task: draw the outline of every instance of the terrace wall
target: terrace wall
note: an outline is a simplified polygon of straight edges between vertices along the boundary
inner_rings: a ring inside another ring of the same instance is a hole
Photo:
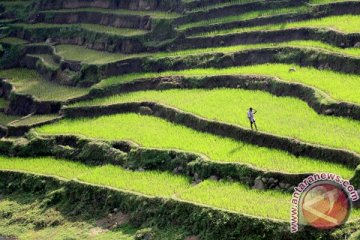
[[[179,37],[176,42],[170,43],[167,47],[172,50],[177,50],[197,48],[204,48],[229,46],[244,44],[270,43],[285,42],[296,40],[311,40],[322,41],[335,46],[344,48],[353,47],[360,42],[360,34],[356,33],[350,34],[345,34],[340,32],[328,30],[327,31],[310,28],[297,28],[293,29],[280,30],[268,31],[257,31],[222,35],[198,37],[191,37],[185,38],[185,36]]]
[[[41,22],[55,24],[70,24],[83,23],[98,24],[115,27],[122,28],[129,28],[151,30],[152,22],[150,16],[127,15],[111,14],[93,11],[94,12],[87,11],[83,11],[79,10],[79,12],[67,12],[39,13],[36,17],[32,22]]]
[[[56,42],[60,44],[68,44],[79,45],[96,50],[112,52],[123,53],[136,53],[145,51],[146,49],[142,41],[143,37],[123,37],[115,36],[110,34],[94,32],[85,30],[75,26],[73,27],[65,27],[43,28],[36,29],[16,28],[12,28],[10,31],[10,36],[14,37],[21,38],[30,42],[43,42],[51,40],[52,42]]]
[[[182,9],[181,0],[41,0],[37,2],[38,8],[43,10],[54,9],[69,8],[67,9],[80,8],[100,8],[119,9],[142,10],[162,10],[166,11],[167,10],[179,11]]]

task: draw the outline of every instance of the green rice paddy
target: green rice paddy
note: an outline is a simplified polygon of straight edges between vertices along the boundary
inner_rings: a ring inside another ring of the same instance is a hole
[[[6,38],[1,38],[0,41],[0,43],[15,44],[20,44],[18,45],[25,44],[28,42],[22,39],[13,37],[4,37]]]
[[[179,30],[182,30],[195,27],[208,26],[214,24],[220,24],[238,21],[242,21],[260,17],[272,16],[277,15],[291,13],[302,13],[307,11],[310,9],[306,6],[301,6],[299,7],[293,7],[289,8],[289,7],[286,8],[270,9],[254,11],[250,11],[242,14],[232,15],[224,17],[214,18],[210,18],[206,20],[194,22],[187,23],[179,26]]]
[[[166,57],[174,57],[208,53],[231,53],[254,49],[267,48],[287,47],[302,48],[306,48],[330,52],[336,54],[340,54],[359,57],[360,55],[360,48],[340,48],[318,41],[309,41],[293,41],[278,43],[256,44],[237,45],[224,47],[204,48],[192,49],[169,52],[143,53],[139,54],[125,54],[104,52],[85,48],[85,47],[73,45],[56,45],[57,53],[58,54],[67,60],[79,61],[90,64],[104,64],[118,61],[130,58],[139,57],[161,58]]]
[[[110,27],[98,24],[50,24],[40,23],[32,24],[16,23],[18,24],[14,24],[11,26],[19,27],[27,29],[42,29],[63,28],[79,28],[93,32],[94,32],[119,36],[133,36],[146,34],[148,32],[145,30],[140,29],[122,28]]]
[[[9,158],[0,156],[0,169],[3,170],[21,171],[44,175],[49,175],[63,178],[67,180],[79,180],[86,183],[101,185],[152,196],[171,198],[179,200],[184,200],[256,216],[284,220],[288,219],[289,214],[291,194],[287,194],[274,191],[262,191],[252,190],[238,183],[220,182],[207,180],[195,186],[191,186],[190,179],[183,176],[174,175],[167,173],[154,171],[136,172],[125,170],[119,167],[108,165],[97,167],[91,167],[82,164],[64,160],[56,160],[52,158]],[[360,217],[359,211],[353,211],[352,219]]]
[[[13,121],[18,119],[19,117],[20,116],[9,115],[3,114],[5,113],[0,113],[0,125],[3,125],[4,126]]]
[[[227,75],[260,75],[276,77],[284,81],[301,83],[310,86],[314,87],[324,92],[334,99],[349,102],[360,103],[360,92],[356,90],[360,87],[360,75],[345,74],[327,70],[320,70],[309,67],[303,67],[287,64],[262,64],[260,65],[245,66],[217,69],[212,68],[202,69],[193,69],[178,71],[169,71],[158,73],[137,73],[111,77],[100,82],[100,83],[95,86],[101,88],[135,80],[141,78],[147,78],[163,76],[204,76]],[[290,72],[289,69],[293,67],[297,68],[295,72]]]
[[[157,58],[161,57],[178,56],[192,55],[196,54],[215,53],[229,53],[242,51],[247,50],[265,48],[286,47],[303,48],[316,49],[324,51],[328,51],[337,54],[349,55],[359,57],[360,55],[360,48],[339,48],[319,41],[303,40],[294,41],[274,43],[256,44],[250,44],[238,45],[222,47],[204,48],[190,49],[171,52],[160,52],[152,54],[151,56]]]
[[[138,92],[99,99],[88,102],[81,103],[78,105],[105,105],[123,102],[146,101],[152,101],[175,107],[185,111],[190,112],[205,118],[239,125],[246,128],[250,128],[246,114],[247,109],[252,106],[260,112],[256,114],[258,127],[260,131],[266,132],[298,139],[306,142],[313,143],[352,150],[360,153],[360,121],[352,120],[345,118],[319,115],[304,102],[295,98],[285,97],[277,97],[265,92],[259,91],[253,91],[238,89],[227,89],[205,90],[198,89],[192,90],[177,90],[157,91],[148,91]]]
[[[15,87],[17,93],[29,94],[35,97],[40,100],[44,100],[63,101],[73,98],[81,96],[87,93],[88,89],[83,88],[69,87],[54,83],[43,79],[37,72],[33,70],[23,69],[18,69],[14,69],[4,70],[0,70],[0,77],[5,78]]]
[[[257,2],[260,0],[232,0],[222,3],[212,4],[207,6],[191,9],[190,8],[190,12],[209,11],[207,10],[215,9],[223,7],[225,7],[238,4],[244,4],[253,2]]]
[[[79,102],[67,107],[92,106],[104,106],[112,104],[149,101],[155,102],[206,118],[250,129],[246,113],[250,106],[258,111],[255,115],[259,131],[323,146],[347,150],[360,154],[360,122],[347,118],[319,115],[303,101],[295,97],[277,97],[264,91],[219,88],[215,89],[177,89],[158,91],[140,91]],[[224,180],[216,181],[208,179],[196,184],[188,176],[158,171],[132,171],[113,165],[95,166],[69,160],[46,157],[20,158],[0,156],[0,171],[15,171],[56,177],[66,181],[72,180],[91,185],[104,186],[134,194],[188,202],[263,218],[274,219],[289,222],[292,194],[276,190],[256,190],[237,182]],[[72,134],[103,140],[129,140],[145,148],[171,149],[200,154],[207,160],[219,163],[233,163],[244,164],[261,170],[295,174],[305,173],[330,172],[351,180],[356,170],[346,165],[305,157],[298,157],[287,152],[255,145],[199,131],[152,116],[128,113],[88,118],[63,119],[34,129],[39,135]],[[325,104],[343,101],[360,105],[360,75],[318,69],[290,64],[273,63],[239,67],[192,69],[177,71],[150,72],[125,74],[104,79],[91,89],[107,89],[126,82],[157,77],[180,76],[190,77],[192,82],[206,76],[229,75],[257,75],[273,77],[280,81],[303,84],[315,89],[318,100]],[[51,236],[55,239],[93,238],[98,239],[133,239],[136,229],[127,225],[105,230],[101,236],[91,236],[95,218],[82,222],[77,219],[61,219],[64,209],[45,211],[46,197],[36,210],[31,202],[11,201],[0,196],[0,216],[6,217],[0,223],[0,239],[7,236],[28,239],[41,239]],[[310,40],[274,43],[248,44],[163,52],[147,52],[135,54],[126,54],[103,52],[72,45],[55,45],[57,54],[66,60],[80,61],[85,64],[101,65],[132,58],[148,58],[172,62],[185,56],[212,53],[233,53],[255,49],[288,47],[308,49],[355,58],[360,58],[360,48],[339,48],[323,42]],[[238,14],[229,11],[222,16],[212,16],[211,11],[223,7],[261,1],[257,0],[229,0],[222,3],[184,10],[182,14],[169,11],[139,11],[119,9],[84,8],[41,11],[50,15],[65,12],[82,12],[142,16],[150,16],[156,23],[163,19],[170,20],[200,12],[209,19],[178,25],[179,34],[190,28],[229,23],[257,18],[284,14],[309,12],[318,4],[326,4],[345,0],[312,0],[297,7],[272,8]],[[109,35],[113,35],[110,40],[135,36],[150,48],[159,46],[164,50],[169,43],[169,49],[187,48],[177,41],[180,46],[171,46],[171,39],[165,37],[160,39],[143,29],[119,28],[96,24],[26,24],[21,19],[28,19],[28,12],[25,8],[31,1],[1,1],[7,10],[16,12],[18,23],[12,24],[8,18],[1,21],[3,29],[11,30],[11,26],[27,29],[36,29],[44,35],[65,32],[77,33],[83,31],[98,34],[83,34],[85,42],[92,42],[95,38],[99,40]],[[91,88],[78,88],[65,86],[44,79],[34,70],[17,68],[0,71],[0,76],[12,84],[16,93],[28,94],[42,101],[64,101],[88,94]],[[320,32],[331,30],[347,34],[360,34],[360,15],[341,15],[301,21],[250,27],[226,29],[193,34],[189,38],[209,37],[255,31],[268,31],[299,28],[314,28]],[[56,114],[36,115],[29,117],[13,116],[0,113],[0,125],[26,126],[58,118]],[[35,228],[36,217],[43,218],[52,218],[63,222],[49,227]],[[49,67],[54,69],[60,66],[50,54],[35,54]],[[29,42],[18,38],[3,36],[0,43],[24,45]],[[349,220],[360,220],[360,209],[353,209]],[[8,101],[2,98],[0,108],[7,108]],[[186,4],[194,0],[181,0]],[[144,59],[144,67],[150,61]],[[171,33],[165,36],[177,37]],[[102,65],[100,72],[107,67]],[[289,71],[293,67],[297,71]],[[285,51],[279,51],[279,56]],[[313,51],[307,51],[309,56]]]
[[[252,145],[226,138],[220,137],[210,134],[198,132],[182,126],[173,124],[161,119],[153,117],[134,114],[118,114],[120,115],[103,116],[98,118],[88,119],[62,120],[56,123],[50,125],[46,125],[36,129],[36,131],[42,134],[72,134],[83,135],[89,137],[110,140],[129,140],[137,143],[145,147],[167,149],[179,149],[206,155],[213,161],[222,162],[226,162],[243,163],[267,170],[280,171],[294,173],[305,173],[321,171],[335,172],[349,179],[353,174],[354,169],[348,168],[339,164],[329,163],[313,159],[301,157],[298,158],[286,152]]]
[[[350,1],[348,0],[310,0],[309,3],[312,4],[325,4],[337,2],[341,2]]]
[[[63,57],[63,58],[67,60],[80,61],[84,63],[93,64],[104,64],[126,59],[128,58],[146,56],[147,54],[127,54],[112,53],[100,51],[98,51],[79,46],[71,45],[58,45],[56,46],[57,54],[59,55]]]
[[[111,9],[91,8],[77,8],[73,9],[65,9],[51,10],[43,11],[43,12],[48,13],[52,13],[73,12],[97,12],[109,14],[127,15],[146,16],[150,16],[153,18],[165,19],[169,19],[176,18],[181,16],[181,14],[173,12],[157,11],[142,11],[138,10],[118,9]]]
[[[261,26],[240,28],[228,29],[216,31],[209,32],[196,34],[193,36],[215,36],[227,34],[241,33],[244,32],[261,31],[280,30],[296,28],[304,28],[302,27],[311,28],[325,28],[346,33],[360,33],[360,15],[343,15],[341,16],[334,16],[308,20],[303,21],[269,25]]]
[[[20,118],[15,121],[11,122],[10,126],[26,126],[44,122],[52,120],[58,117],[58,115],[52,114],[46,114],[44,115],[34,115],[30,117]]]

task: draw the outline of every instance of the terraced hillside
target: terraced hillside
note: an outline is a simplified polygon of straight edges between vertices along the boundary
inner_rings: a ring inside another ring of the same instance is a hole
[[[338,174],[360,189],[360,1],[349,0],[57,0],[0,1],[0,174],[0,239],[285,239],[360,239],[360,203],[355,203],[347,222],[336,229],[321,230],[306,226],[296,233],[290,233],[291,198],[295,188],[305,177],[322,172]],[[257,131],[251,129],[246,114],[251,105],[257,110]]]

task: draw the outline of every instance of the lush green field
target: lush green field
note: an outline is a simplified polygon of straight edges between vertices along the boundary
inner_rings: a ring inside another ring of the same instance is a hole
[[[195,186],[191,185],[190,180],[186,177],[153,171],[137,172],[128,171],[121,168],[109,165],[98,167],[89,167],[81,164],[63,160],[57,160],[50,158],[35,158],[31,159],[17,158],[10,158],[0,157],[0,169],[5,170],[10,169],[16,171],[24,171],[39,174],[52,175],[59,176],[66,179],[77,179],[84,182],[112,187],[127,191],[131,191],[152,196],[156,196],[168,198],[181,199],[248,214],[256,216],[287,220],[289,215],[291,194],[288,194],[270,190],[266,191],[262,191],[252,190],[238,183],[220,182],[209,180],[203,182]],[[352,218],[358,218],[360,211],[354,211]]]
[[[65,59],[67,60],[80,61],[84,63],[93,64],[104,64],[121,60],[123,60],[128,58],[145,56],[148,54],[127,54],[112,53],[100,51],[98,51],[79,46],[71,45],[57,45],[56,47],[57,53]]]
[[[31,24],[19,23],[17,24],[13,24],[13,26],[21,27],[27,29],[40,29],[61,28],[79,28],[90,31],[95,32],[106,34],[116,35],[121,36],[131,36],[142,35],[146,33],[147,33],[147,31],[139,29],[122,28],[110,27],[98,24],[49,24],[41,23]]]
[[[264,64],[260,65],[257,65],[217,69],[212,68],[202,69],[193,69],[178,71],[169,71],[158,73],[136,73],[112,77],[105,79],[95,86],[101,88],[141,78],[147,78],[163,76],[204,76],[227,75],[261,75],[277,77],[284,81],[302,83],[316,88],[326,93],[333,99],[356,103],[360,103],[360,92],[356,90],[360,88],[360,76],[358,75],[345,74],[326,70],[318,70],[314,68],[297,66],[288,64]],[[296,67],[296,72],[288,72],[291,67]]]
[[[102,99],[97,99],[89,102],[79,103],[82,105],[105,105],[122,102],[149,101],[160,102],[203,117],[236,124],[246,128],[250,128],[246,113],[250,105],[259,111],[256,115],[257,123],[259,131],[267,132],[279,135],[298,139],[307,142],[352,150],[360,153],[360,121],[352,120],[345,118],[319,115],[304,102],[295,98],[285,97],[277,97],[265,92],[259,91],[253,91],[238,89],[228,89],[206,90],[197,89],[193,90],[178,90],[136,92],[124,95],[124,94],[119,95]]]
[[[360,57],[360,48],[340,48],[318,41],[312,41],[292,41],[280,43],[254,44],[249,44],[223,47],[190,49],[178,51],[135,54],[124,54],[104,52],[85,48],[85,47],[73,45],[56,45],[57,53],[65,59],[70,60],[79,61],[90,64],[104,64],[108,63],[136,57],[147,57],[154,58],[173,57],[209,53],[230,53],[254,49],[266,48],[287,47],[306,48],[327,51],[333,53]]]
[[[46,100],[61,101],[81,96],[87,93],[88,89],[83,88],[69,87],[57,84],[43,79],[36,71],[32,70],[15,68],[15,69],[4,70],[0,70],[0,77],[6,78],[13,85],[18,93],[29,94],[41,100]]]
[[[309,3],[312,4],[324,4],[338,2],[350,1],[348,0],[310,0]]]
[[[27,43],[28,42],[24,40],[19,38],[11,37],[6,37],[1,39],[0,38],[0,43],[16,44],[20,44],[19,45]]]
[[[7,115],[3,113],[0,113],[0,125],[6,125],[11,122],[19,118],[19,116]]]
[[[54,114],[51,114],[47,115],[32,115],[34,116],[18,119],[18,121],[15,121],[11,123],[11,126],[20,126],[31,125],[44,122],[47,121],[52,120],[58,117],[59,116]]]
[[[306,6],[302,6],[298,7],[285,8],[271,9],[261,10],[255,11],[251,11],[241,14],[226,16],[227,17],[210,18],[204,21],[192,22],[185,24],[179,26],[179,30],[182,30],[194,27],[206,26],[214,24],[220,24],[232,22],[236,21],[240,21],[247,20],[255,18],[262,17],[277,15],[291,13],[301,13],[306,12],[309,8]]]
[[[109,34],[114,35],[125,36],[129,36],[142,35],[146,33],[147,33],[147,31],[140,29],[122,28],[110,27],[101,25],[91,24],[81,24],[80,27],[87,30],[96,32]]]
[[[157,58],[161,57],[180,56],[200,54],[211,53],[229,53],[242,51],[247,50],[265,48],[287,47],[316,49],[324,51],[328,51],[337,54],[350,55],[360,57],[360,48],[340,48],[318,41],[305,40],[303,41],[293,41],[276,43],[254,44],[250,44],[230,46],[223,47],[205,48],[200,48],[184,50],[177,51],[171,52],[160,52],[152,54],[149,56]]]
[[[208,11],[208,10],[215,9],[228,6],[239,4],[244,4],[254,2],[260,1],[258,0],[230,0],[227,2],[215,4],[210,5],[202,7],[191,9],[188,11],[191,12]]]
[[[334,16],[322,18],[303,21],[286,23],[261,26],[240,28],[228,29],[203,33],[196,34],[193,36],[214,36],[228,34],[256,31],[260,31],[279,30],[295,28],[300,28],[304,27],[309,28],[326,28],[335,30],[340,31],[346,33],[360,33],[360,15],[343,15],[341,16]]]
[[[243,163],[252,165],[267,170],[280,171],[294,173],[304,173],[324,171],[335,172],[349,179],[353,174],[353,170],[339,164],[328,163],[313,159],[300,157],[298,158],[286,152],[252,145],[226,138],[220,137],[210,134],[198,132],[182,126],[173,124],[161,119],[153,117],[134,114],[118,114],[120,115],[103,116],[98,118],[88,119],[63,120],[59,122],[37,128],[37,132],[44,134],[76,134],[91,137],[110,140],[131,140],[145,147],[168,149],[178,149],[203,154],[209,157],[212,161]]]
[[[182,15],[174,12],[156,11],[142,11],[138,10],[118,9],[111,9],[91,8],[77,8],[75,9],[66,9],[52,10],[42,11],[46,13],[68,12],[97,12],[110,14],[129,15],[147,16],[151,16],[152,18],[167,19],[176,18],[181,16]]]

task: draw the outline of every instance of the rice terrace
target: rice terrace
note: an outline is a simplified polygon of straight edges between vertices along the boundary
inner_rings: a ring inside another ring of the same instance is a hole
[[[360,238],[360,0],[0,0],[0,240],[44,239],[227,240],[353,240]]]

